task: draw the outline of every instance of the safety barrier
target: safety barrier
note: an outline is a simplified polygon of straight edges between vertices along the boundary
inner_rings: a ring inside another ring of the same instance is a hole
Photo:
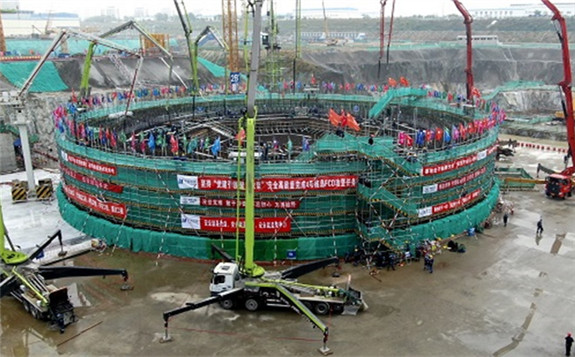
[[[12,199],[13,203],[23,202],[27,201],[28,197],[28,183],[25,181],[13,180],[12,183],[12,187],[11,191]]]
[[[53,184],[51,179],[48,178],[46,179],[39,180],[38,184],[36,187],[36,196],[37,200],[44,201],[52,200],[53,198]]]
[[[567,154],[568,150],[567,148],[563,148],[552,146],[548,144],[533,143],[527,142],[517,142],[516,146],[531,149],[537,150],[548,151]],[[505,145],[505,141],[500,144]]]

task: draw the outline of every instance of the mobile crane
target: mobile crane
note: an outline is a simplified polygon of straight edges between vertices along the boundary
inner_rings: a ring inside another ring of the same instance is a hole
[[[571,196],[575,190],[575,124],[572,89],[572,79],[571,64],[569,48],[568,35],[565,19],[555,5],[548,0],[541,0],[552,12],[553,16],[552,21],[555,21],[556,30],[562,49],[562,54],[564,73],[564,77],[562,81],[558,83],[563,93],[562,100],[562,106],[567,130],[568,152],[567,156],[571,157],[572,163],[572,167],[567,167],[559,173],[554,173],[546,177],[545,194],[549,197],[565,198],[567,196]]]
[[[254,262],[255,227],[254,196],[255,154],[255,132],[257,112],[255,101],[260,50],[261,12],[263,0],[256,0],[250,3],[254,13],[250,71],[247,96],[247,108],[244,117],[240,118],[238,132],[242,131],[244,121],[246,127],[245,184],[245,234],[245,249],[243,258],[239,256],[239,227],[236,233],[236,258],[215,246],[211,247],[227,261],[217,264],[214,269],[210,287],[211,297],[197,302],[190,302],[183,306],[163,313],[165,333],[162,342],[171,341],[168,330],[170,318],[181,313],[197,309],[218,302],[222,308],[227,309],[243,306],[249,311],[255,311],[265,306],[276,307],[289,307],[302,314],[323,333],[323,346],[319,349],[322,354],[330,353],[327,343],[329,333],[328,328],[314,313],[321,315],[331,312],[338,313],[353,314],[368,308],[363,300],[361,292],[348,287],[344,289],[333,286],[312,285],[299,283],[295,279],[305,274],[339,261],[337,256],[297,266],[278,272],[268,272]],[[238,159],[238,173],[242,163]],[[239,222],[239,203],[237,217]]]
[[[65,332],[65,327],[77,320],[73,306],[68,297],[68,291],[66,287],[59,288],[45,281],[59,278],[118,275],[123,277],[124,282],[122,289],[130,289],[127,284],[128,272],[123,269],[109,269],[69,266],[53,266],[38,264],[34,260],[42,255],[45,248],[58,238],[61,249],[58,256],[65,257],[67,253],[63,250],[62,241],[62,235],[60,230],[50,236],[28,255],[16,250],[6,231],[0,206],[0,297],[11,295],[21,303],[26,311],[36,319],[48,321],[59,329],[61,333]],[[9,244],[11,249],[5,247],[6,240]]]

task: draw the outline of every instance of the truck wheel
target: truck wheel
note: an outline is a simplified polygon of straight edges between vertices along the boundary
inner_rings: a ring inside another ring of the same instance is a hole
[[[344,307],[343,304],[332,304],[332,308],[334,313],[336,314],[340,314],[344,311]]]
[[[23,303],[25,311],[27,311],[27,312],[31,313],[31,307],[27,301],[24,301]]]
[[[253,312],[259,309],[259,302],[255,299],[251,298],[245,301],[245,307],[248,311]]]
[[[311,302],[308,301],[304,301],[303,303],[310,311],[313,310],[313,306]]]
[[[315,312],[319,315],[326,315],[329,311],[329,306],[327,303],[323,302],[320,302],[315,305]]]
[[[31,312],[33,316],[35,319],[39,319],[41,318],[41,314],[40,314],[39,310],[36,310],[38,309],[32,307],[31,310]]]
[[[220,302],[220,305],[223,309],[228,310],[232,309],[234,305],[234,301],[231,299],[227,299]]]

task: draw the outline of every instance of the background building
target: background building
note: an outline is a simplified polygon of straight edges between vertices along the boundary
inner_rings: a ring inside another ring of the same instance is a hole
[[[552,16],[551,12],[543,3],[534,3],[530,4],[512,4],[508,7],[494,8],[485,8],[469,9],[469,11],[474,18],[497,18],[520,17],[537,17],[541,16],[546,17]],[[575,2],[556,2],[553,4],[557,7],[564,17],[568,17],[575,16]]]

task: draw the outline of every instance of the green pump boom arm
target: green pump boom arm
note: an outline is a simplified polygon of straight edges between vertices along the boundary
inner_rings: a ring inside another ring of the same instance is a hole
[[[260,51],[261,15],[263,0],[255,0],[253,4],[254,6],[254,12],[251,57],[247,97],[246,128],[246,167],[245,218],[245,259],[244,268],[247,275],[254,277],[260,276],[264,274],[264,269],[257,266],[254,262],[255,220],[254,205],[255,157],[255,131],[257,111],[255,104]]]
[[[170,70],[170,77],[172,72],[173,62],[173,55],[154,38],[140,25],[136,21],[131,20],[125,23],[98,35],[101,38],[106,38],[125,30],[134,29],[151,42],[170,60],[170,64],[168,66]],[[80,92],[81,96],[87,95],[89,91],[89,78],[92,60],[98,42],[92,41],[89,46],[85,58],[81,81],[80,88]]]

